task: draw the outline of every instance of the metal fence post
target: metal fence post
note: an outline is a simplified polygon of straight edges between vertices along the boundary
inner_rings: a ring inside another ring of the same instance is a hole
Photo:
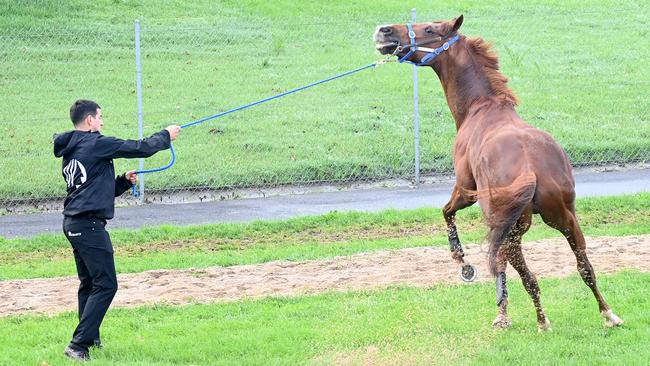
[[[135,45],[136,67],[136,87],[138,119],[138,138],[143,139],[143,123],[142,100],[141,76],[142,72],[141,61],[140,38],[140,24],[139,19],[136,19],[135,24]],[[140,203],[144,202],[145,187],[144,178],[144,174],[139,174],[139,197]],[[139,170],[144,170],[144,158],[139,158]]]
[[[413,65],[413,82],[414,104],[414,141],[415,153],[414,151],[415,159],[415,178],[415,185],[418,186],[420,182],[420,167],[419,144],[419,117],[418,82],[418,67],[415,65]],[[416,10],[414,7],[411,11],[412,18],[412,22],[415,23],[416,21]]]

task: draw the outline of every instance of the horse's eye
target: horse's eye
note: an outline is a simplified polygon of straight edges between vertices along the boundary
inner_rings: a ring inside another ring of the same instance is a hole
[[[434,33],[432,28],[430,27],[426,27],[425,29],[425,33],[428,34],[432,34]]]

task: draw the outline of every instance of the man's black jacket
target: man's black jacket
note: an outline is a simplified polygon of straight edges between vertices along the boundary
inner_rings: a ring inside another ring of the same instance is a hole
[[[88,132],[73,130],[54,136],[54,156],[63,157],[62,166],[62,174],[67,184],[67,196],[64,202],[64,208],[63,215],[68,216],[77,216],[81,215],[105,219],[111,219],[114,214],[114,199],[130,188],[132,184],[122,175],[116,178],[112,158],[145,158],[170,147],[170,136],[168,131],[163,130],[143,140],[126,140],[105,136],[98,132]]]

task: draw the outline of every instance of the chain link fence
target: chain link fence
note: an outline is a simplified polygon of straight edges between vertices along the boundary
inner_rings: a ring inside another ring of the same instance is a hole
[[[146,201],[177,201],[235,196],[244,191],[397,180],[414,180],[413,79],[410,65],[386,64],[184,130],[176,142],[177,164],[164,172],[145,175]],[[569,154],[575,166],[650,162],[650,127],[648,117],[650,88],[647,67],[639,60],[647,60],[650,50],[638,46],[617,50],[601,46],[608,35],[634,31],[639,38],[647,37],[648,22],[638,17],[637,29],[630,31],[624,18],[602,30],[587,14],[576,19],[571,32],[558,31],[549,19],[563,14],[542,14],[533,21],[467,15],[462,31],[469,36],[479,35],[491,41],[500,56],[501,69],[522,102],[518,110],[526,121],[553,134]],[[379,59],[371,38],[376,25],[387,23],[386,18],[357,22],[305,19],[284,24],[255,22],[239,17],[226,22],[192,27],[150,26],[143,20],[141,37],[144,133],[145,137],[171,124],[183,124],[363,66]],[[0,180],[0,206],[4,213],[30,208],[60,208],[66,190],[61,177],[61,161],[52,157],[52,134],[73,128],[66,113],[73,101],[80,98],[93,99],[103,107],[105,134],[128,138],[138,138],[134,27],[101,32],[34,29],[15,31],[3,29],[0,35],[0,85],[5,93],[0,104],[0,166],[4,179]],[[420,175],[452,174],[451,155],[455,127],[436,76],[429,68],[419,69],[420,128]],[[145,169],[165,165],[171,157],[167,151],[145,160]],[[116,160],[116,172],[138,169],[137,160]],[[408,13],[389,22],[404,23],[411,19]],[[418,19],[436,19],[430,14],[418,14]],[[124,202],[137,203],[137,199],[128,197]]]

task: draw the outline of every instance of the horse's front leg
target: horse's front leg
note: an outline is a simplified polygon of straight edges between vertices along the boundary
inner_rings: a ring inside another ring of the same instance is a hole
[[[443,208],[443,214],[447,225],[448,239],[453,259],[460,265],[465,265],[464,258],[463,260],[464,254],[458,234],[455,222],[455,215],[457,211],[470,206],[476,202],[476,195],[462,188],[457,183],[454,187],[450,200]]]

